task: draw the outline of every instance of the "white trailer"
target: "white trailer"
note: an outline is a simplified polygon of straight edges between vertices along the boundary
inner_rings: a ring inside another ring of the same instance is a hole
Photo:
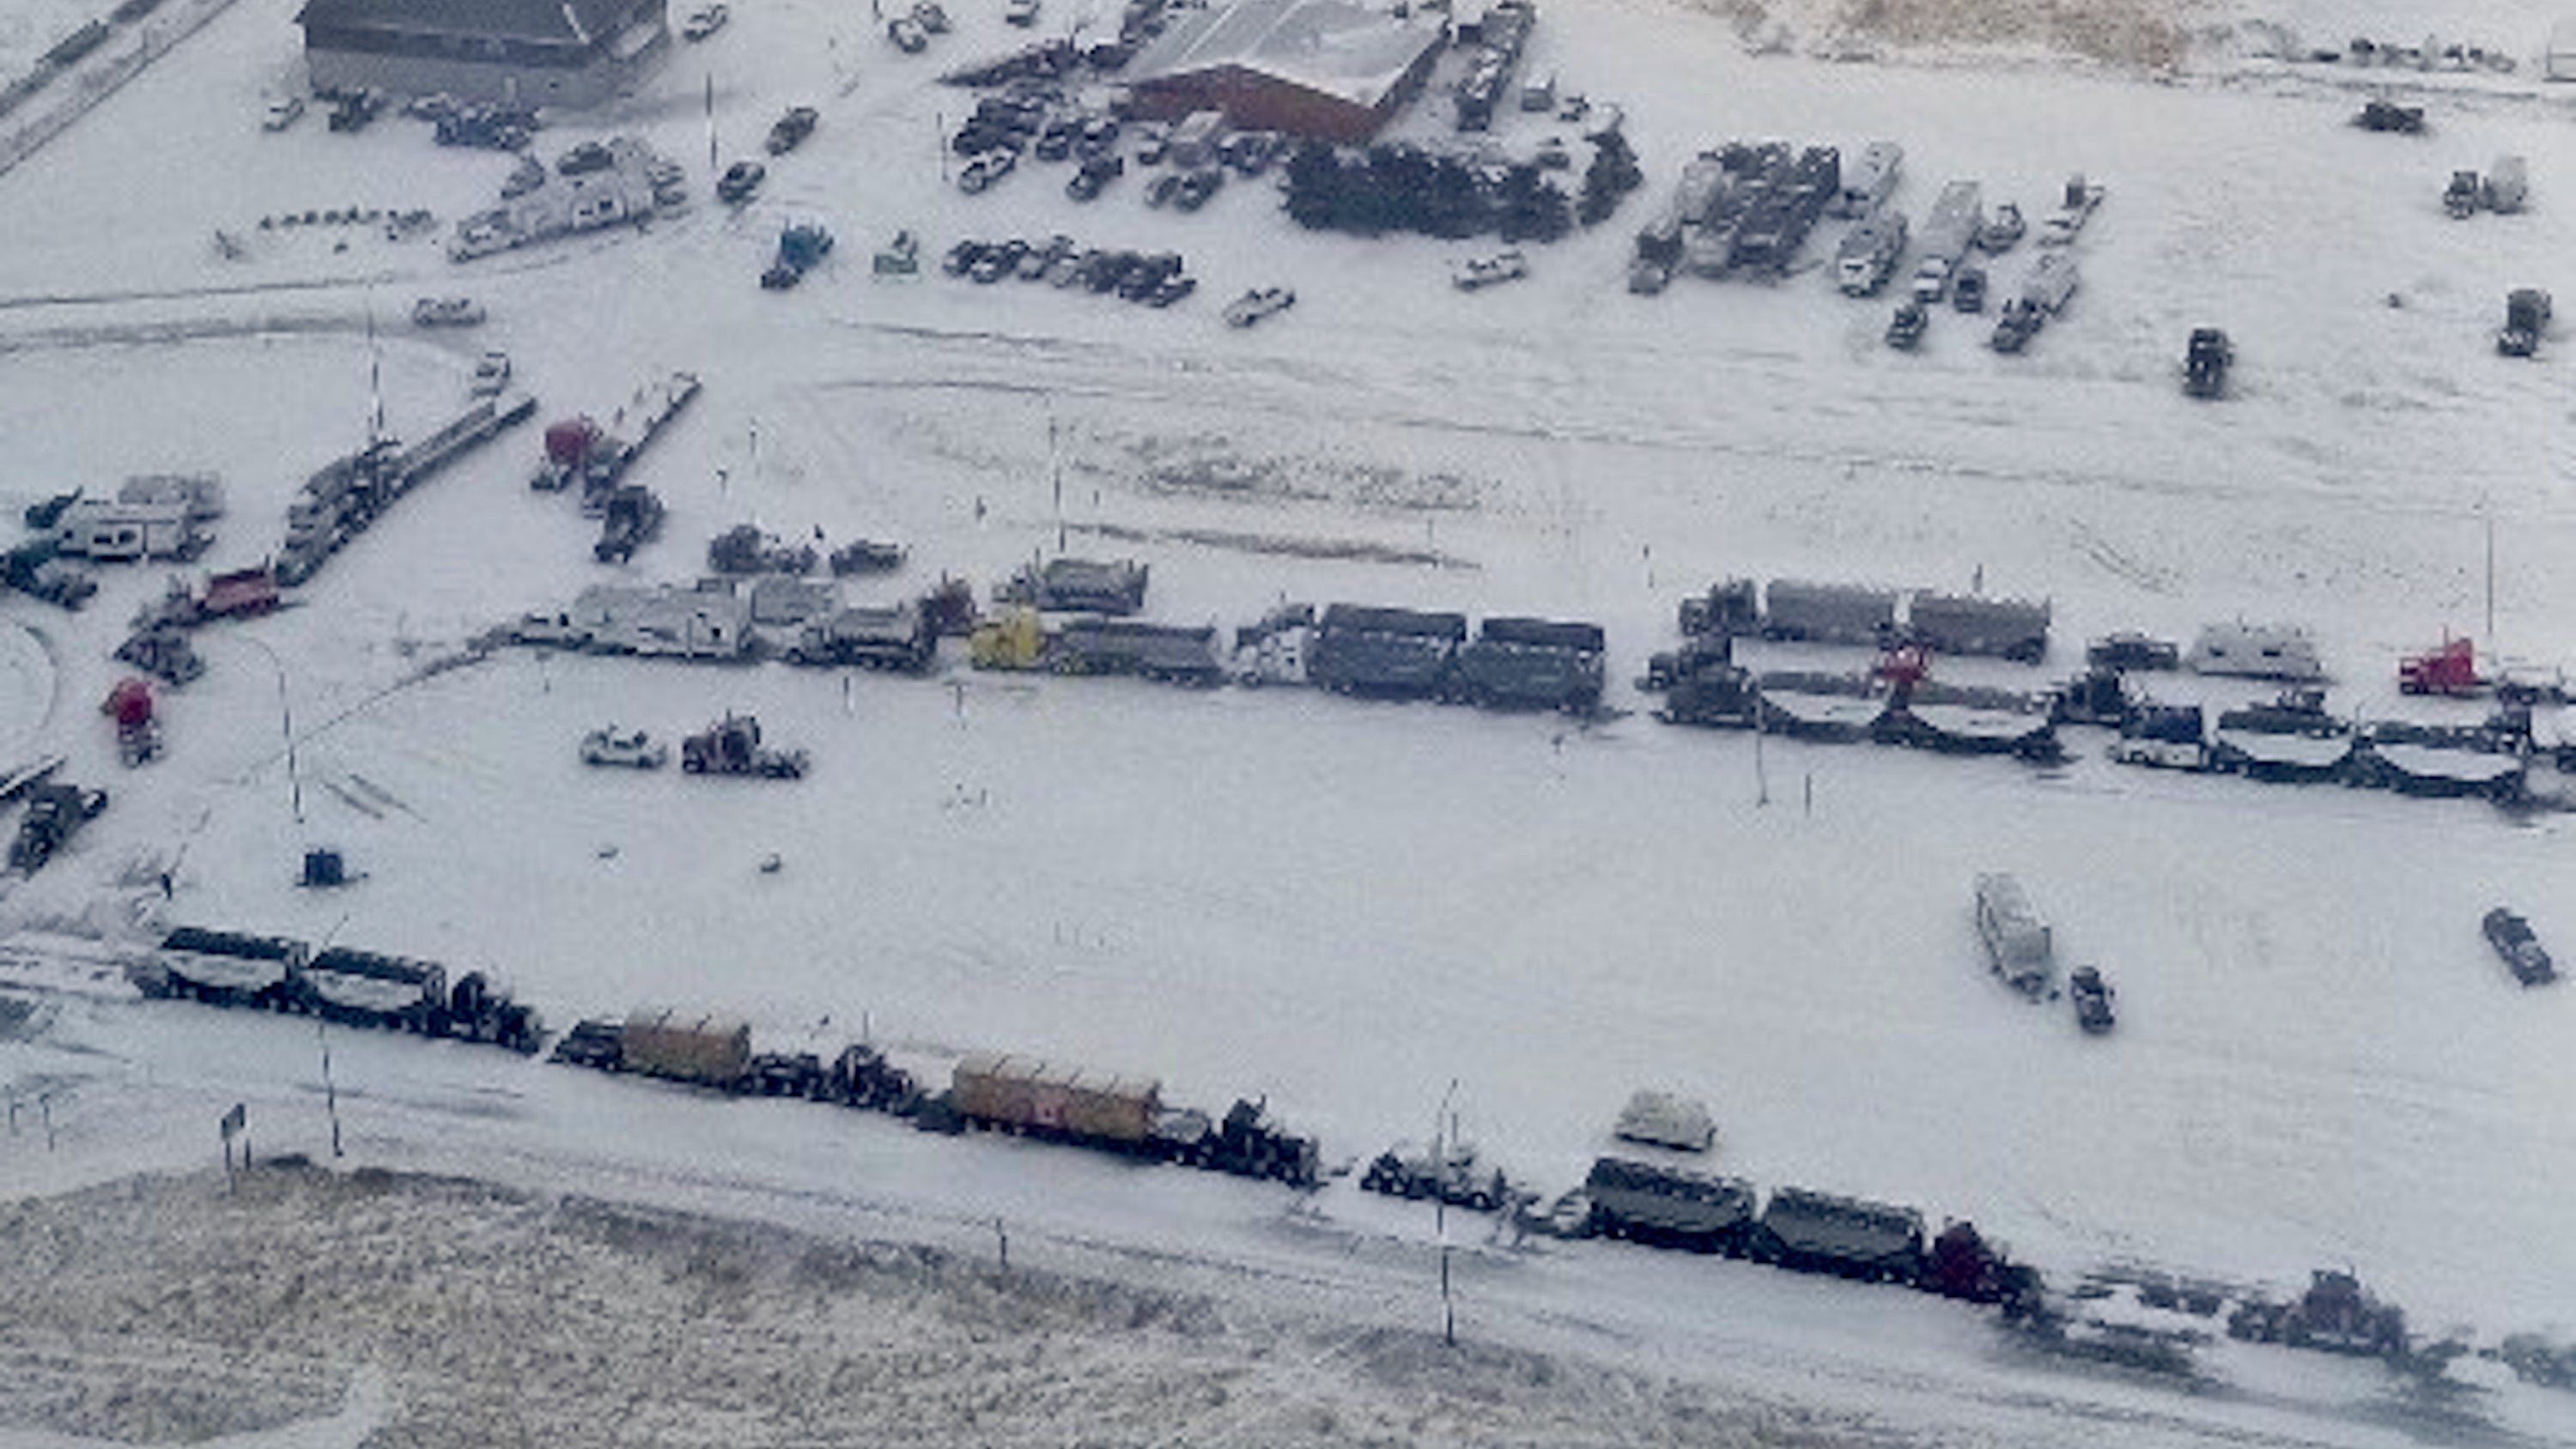
[[[67,510],[57,526],[57,546],[61,553],[104,561],[193,558],[211,543],[211,536],[200,527],[183,503],[133,503],[105,500],[82,500]]]
[[[2489,210],[2501,214],[2517,213],[2523,209],[2527,200],[2527,176],[2524,158],[2518,155],[2506,154],[2496,159],[2483,183],[2481,200]]]
[[[1897,142],[1877,141],[1867,144],[1851,167],[1845,171],[1837,194],[1827,208],[1826,215],[1843,218],[1865,218],[1877,213],[1892,193],[1901,173],[1903,150]]]
[[[1918,237],[1918,258],[1912,290],[1915,298],[1928,304],[1941,300],[1948,290],[1950,278],[1983,226],[1982,190],[1976,181],[1960,180],[1946,184]]]
[[[2202,630],[2185,658],[2187,667],[2196,673],[2310,682],[2323,680],[2326,675],[2314,643],[2304,631],[2294,626],[2236,622],[2208,626]]]
[[[2076,290],[2079,282],[2079,271],[2074,257],[2070,252],[2059,250],[2041,254],[2025,279],[2019,296],[2043,314],[2054,316],[2061,312]]]
[[[2054,971],[2052,935],[2014,876],[1991,872],[1975,877],[1975,919],[1992,970],[2010,985],[2036,998],[2048,990]]]

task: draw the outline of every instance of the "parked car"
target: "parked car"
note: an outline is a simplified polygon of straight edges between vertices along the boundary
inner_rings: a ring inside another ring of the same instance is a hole
[[[1884,335],[1884,340],[1888,346],[1901,350],[1911,350],[1918,346],[1928,328],[1928,314],[1922,302],[1909,298],[1895,309]]]
[[[1251,289],[1226,307],[1222,315],[1228,326],[1247,328],[1294,304],[1296,296],[1292,289],[1274,286]]]
[[[919,53],[928,46],[928,34],[918,22],[909,16],[899,16],[888,23],[887,32],[889,40],[905,53]]]
[[[1078,202],[1086,202],[1095,199],[1110,181],[1124,173],[1125,161],[1115,153],[1104,153],[1087,159],[1065,187],[1068,197]]]
[[[1183,260],[1178,254],[1166,252],[1145,257],[1127,269],[1116,287],[1117,294],[1129,301],[1145,301],[1168,280],[1180,274],[1183,268]]]
[[[970,194],[980,193],[1016,168],[1017,156],[1009,150],[994,150],[979,155],[960,173],[958,182],[960,189]]]
[[[1033,249],[1020,259],[1013,273],[1018,280],[1037,281],[1045,277],[1059,261],[1075,252],[1077,244],[1069,237],[1059,233],[1042,246]]]
[[[1169,127],[1165,123],[1151,122],[1139,127],[1136,132],[1135,159],[1140,165],[1158,165],[1166,158],[1169,144]]]
[[[703,41],[725,25],[729,19],[729,10],[726,5],[719,3],[699,6],[687,14],[680,28],[681,37],[689,41]]]
[[[666,744],[652,739],[642,728],[624,732],[612,724],[589,732],[582,741],[580,753],[584,763],[596,766],[619,766],[638,769],[658,769],[668,761],[668,750]]]
[[[1005,23],[1024,28],[1034,26],[1040,15],[1040,0],[1008,0],[1004,13]]]
[[[986,250],[986,244],[980,241],[969,239],[958,241],[943,258],[942,269],[947,276],[958,277],[967,275]]]
[[[916,0],[911,9],[910,17],[927,34],[947,34],[951,28],[949,17],[937,0]]]
[[[773,157],[793,150],[812,134],[820,116],[815,107],[800,105],[789,108],[771,127],[765,142],[766,149]]]
[[[716,187],[716,194],[719,200],[734,206],[745,205],[759,189],[765,180],[765,165],[754,160],[744,159],[735,162],[724,172]]]
[[[505,352],[495,350],[484,353],[473,373],[469,388],[470,395],[488,396],[500,393],[507,385],[512,374],[511,360]]]
[[[474,326],[485,321],[485,311],[479,303],[468,297],[451,296],[447,297],[423,297],[416,300],[412,315],[413,324],[420,326]]]
[[[2068,986],[2074,1012],[2081,1028],[2092,1035],[2110,1031],[2115,1023],[2114,992],[2095,967],[2083,966],[2069,973]]]
[[[1453,284],[1461,290],[1474,291],[1506,281],[1527,277],[1526,259],[1518,249],[1508,249],[1486,257],[1471,259],[1459,264],[1453,273]]]
[[[263,117],[262,126],[267,131],[281,131],[293,125],[304,113],[306,104],[302,96],[288,95],[276,98],[269,102]]]
[[[1183,274],[1175,274],[1166,278],[1142,299],[1148,305],[1157,309],[1169,307],[1195,293],[1198,284],[1196,278]]]
[[[1151,207],[1162,207],[1175,198],[1185,178],[1178,172],[1168,172],[1157,177],[1149,184],[1145,193],[1146,204]]]
[[[1221,167],[1207,166],[1192,171],[1183,177],[1171,200],[1176,209],[1187,212],[1193,212],[1205,204],[1224,185],[1225,173]]]
[[[609,169],[614,165],[615,157],[604,144],[596,141],[587,141],[574,146],[558,159],[556,168],[559,174],[569,177]]]
[[[2489,911],[2482,920],[2482,929],[2493,948],[2504,961],[2517,980],[2527,987],[2554,981],[2556,975],[2553,960],[2523,916],[2506,908],[2499,907]]]

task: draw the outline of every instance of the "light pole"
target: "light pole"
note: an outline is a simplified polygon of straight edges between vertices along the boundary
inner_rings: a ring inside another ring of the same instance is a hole
[[[282,660],[265,641],[247,634],[236,636],[263,654],[271,664],[274,672],[281,718],[281,734],[290,782],[290,800],[295,822],[300,826],[304,824],[295,736],[292,725],[287,676]]]

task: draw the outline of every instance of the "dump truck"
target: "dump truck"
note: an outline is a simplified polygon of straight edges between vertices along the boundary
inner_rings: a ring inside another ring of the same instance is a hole
[[[623,1070],[734,1091],[744,1081],[751,1059],[749,1026],[736,1018],[668,1008],[641,1007],[629,1012],[618,1035],[618,1060]]]
[[[1871,212],[1847,233],[1837,250],[1836,278],[1840,290],[1847,296],[1862,297],[1876,295],[1893,273],[1906,247],[1909,230],[1904,213],[1890,209]]]
[[[1308,649],[1307,668],[1311,683],[1336,693],[1397,698],[1434,698],[1448,688],[1454,659],[1468,632],[1464,615],[1336,603],[1325,608]]]
[[[2185,353],[2183,386],[2186,394],[2194,398],[2213,399],[2224,395],[2233,358],[2232,344],[2225,330],[2212,327],[2195,328],[2190,335]]]
[[[1063,557],[1024,567],[994,591],[997,601],[1026,604],[1049,612],[1082,612],[1115,616],[1131,615],[1141,610],[1149,581],[1149,566],[1132,560],[1102,561]]]
[[[1209,625],[1181,626],[1130,620],[1079,617],[1068,621],[1046,644],[1048,666],[1059,674],[1118,674],[1195,687],[1213,687],[1226,681],[1227,669],[1218,654],[1215,629]]]
[[[1497,616],[1484,621],[1476,638],[1458,650],[1449,694],[1459,702],[1490,709],[1550,709],[1581,717],[1598,709],[1604,684],[1605,634],[1598,624]]]
[[[2052,933],[2015,877],[2002,873],[1986,873],[1975,877],[1974,920],[1992,972],[2034,1000],[2048,991],[2054,972]]]
[[[937,637],[926,614],[916,603],[906,602],[888,606],[851,606],[807,624],[787,653],[791,663],[820,666],[854,665],[867,668],[916,673],[927,671],[935,660]]]
[[[1951,275],[1976,239],[1983,224],[1982,189],[1976,181],[1958,180],[1947,183],[1917,236],[1917,261],[1912,284],[1912,297],[1926,303],[1937,302],[1947,294]]]
[[[1742,1248],[1754,1221],[1757,1200],[1753,1187],[1743,1181],[1605,1155],[1595,1161],[1584,1184],[1596,1229],[1612,1236],[1704,1251],[1736,1252]]]

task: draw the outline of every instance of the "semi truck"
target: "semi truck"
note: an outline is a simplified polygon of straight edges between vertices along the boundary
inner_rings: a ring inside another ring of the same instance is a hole
[[[1955,180],[1945,186],[1917,237],[1917,260],[1912,289],[1913,297],[1927,304],[1941,300],[1947,292],[1952,274],[1976,239],[1983,224],[1982,191],[1977,181]]]
[[[1892,275],[1905,250],[1910,229],[1903,213],[1888,208],[1868,215],[1845,236],[1837,251],[1837,283],[1846,296],[1863,297],[1876,295]]]

